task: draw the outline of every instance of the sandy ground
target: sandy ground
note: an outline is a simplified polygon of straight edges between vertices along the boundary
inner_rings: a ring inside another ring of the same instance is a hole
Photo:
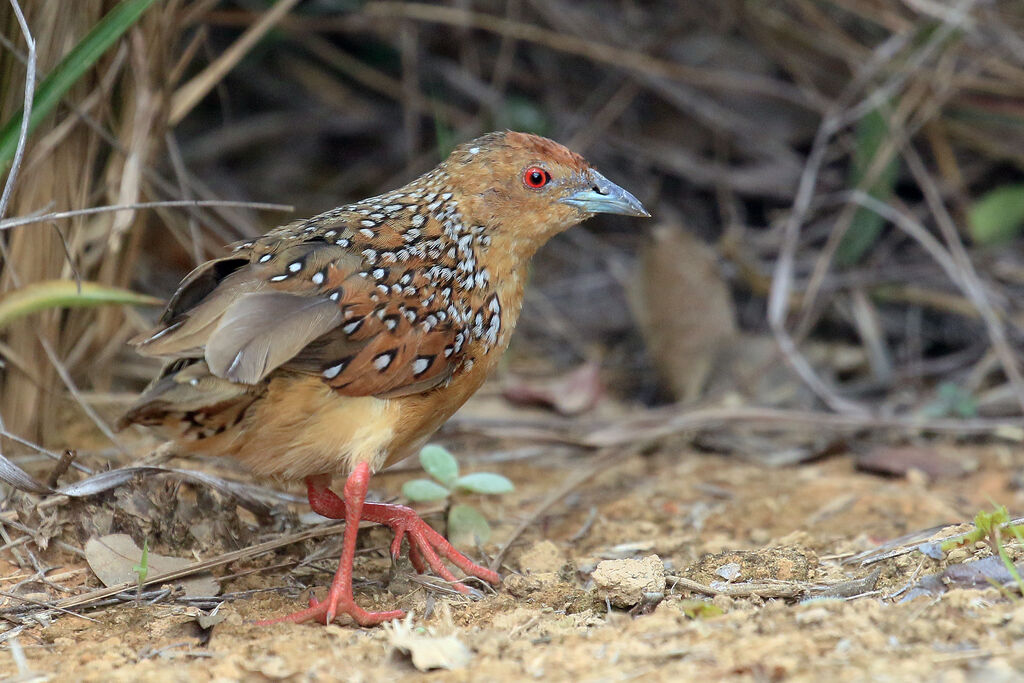
[[[984,544],[959,549],[940,561],[916,551],[862,568],[850,556],[912,531],[968,519],[995,500],[1016,511],[1024,508],[1024,495],[1011,484],[1020,468],[1019,453],[1005,446],[939,448],[973,464],[970,474],[933,481],[915,471],[903,478],[885,478],[855,470],[852,456],[842,454],[791,468],[771,469],[730,457],[703,454],[666,446],[654,453],[623,458],[571,492],[538,520],[507,552],[504,585],[476,602],[450,596],[407,579],[408,566],[389,567],[386,529],[372,528],[361,535],[365,551],[356,556],[357,598],[367,608],[412,610],[412,631],[342,625],[253,625],[254,619],[287,613],[304,605],[298,581],[322,588],[330,580],[331,562],[323,561],[299,578],[288,572],[288,562],[315,551],[333,553],[340,537],[318,539],[220,569],[223,593],[289,586],[295,590],[259,593],[221,605],[222,621],[205,631],[196,623],[197,608],[171,604],[139,606],[130,603],[84,612],[96,622],[65,614],[25,631],[17,638],[35,680],[144,681],[270,680],[436,680],[440,681],[579,680],[1019,680],[1024,668],[1024,603],[991,587],[928,592],[912,599],[890,595],[953,562],[983,558],[993,551]],[[486,515],[498,522],[490,554],[559,482],[589,462],[577,458],[530,459],[493,468],[518,482],[517,491],[496,501],[477,501]],[[603,558],[641,558],[653,555],[663,562],[669,577],[664,591],[632,609],[610,608],[594,587],[592,573]],[[700,595],[673,584],[676,576],[720,587],[727,576],[734,585],[779,580],[802,586],[833,584],[862,577],[880,569],[874,589],[855,597],[773,599]],[[448,652],[466,659],[462,668],[421,673],[394,644],[403,639],[425,639],[421,654]],[[375,478],[374,493],[392,496],[413,473],[401,472]],[[10,649],[0,652],[0,674],[18,673]],[[72,560],[57,572],[84,566]]]

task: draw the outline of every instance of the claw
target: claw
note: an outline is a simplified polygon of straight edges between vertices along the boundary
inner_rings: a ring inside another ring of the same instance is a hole
[[[424,573],[428,566],[441,577],[450,582],[455,589],[468,595],[472,591],[457,579],[451,571],[446,567],[441,558],[445,558],[465,573],[493,584],[500,583],[500,578],[498,574],[473,562],[457,550],[439,533],[422,520],[414,510],[405,506],[375,503],[367,503],[363,505],[362,518],[389,526],[396,533],[389,549],[394,557],[400,552],[403,539],[408,539],[410,561],[418,573]]]

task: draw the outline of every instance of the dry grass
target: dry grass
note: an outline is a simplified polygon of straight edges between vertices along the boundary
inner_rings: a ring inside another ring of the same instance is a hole
[[[41,211],[78,208],[103,203],[132,203],[147,196],[146,170],[157,162],[165,129],[164,113],[170,84],[164,76],[172,64],[178,34],[176,2],[169,2],[144,16],[128,37],[101,59],[96,68],[70,91],[56,114],[37,129],[29,143],[7,214],[21,216]],[[110,308],[85,311],[51,311],[14,323],[3,331],[3,355],[6,364],[0,396],[0,413],[8,430],[37,440],[55,432],[68,415],[63,397],[67,390],[40,342],[47,341],[76,384],[103,390],[110,388],[112,362],[130,331],[122,311]],[[2,290],[49,279],[76,277],[122,287],[130,286],[143,237],[142,222],[129,212],[29,226],[6,233],[9,261],[3,265]],[[24,9],[36,40],[39,72],[46,75],[116,2],[84,0],[71,13],[58,3],[32,3]],[[14,47],[1,54],[4,87],[0,93],[0,115],[5,121],[21,108],[25,67],[18,55],[24,43],[14,40]],[[9,4],[0,9],[4,26],[16,27]]]
[[[295,203],[303,215],[378,190],[429,167],[456,141],[495,127],[527,128],[565,140],[641,195],[658,216],[718,243],[743,329],[771,330],[790,364],[833,411],[858,413],[907,410],[923,403],[939,379],[965,384],[991,414],[1021,414],[1024,386],[1015,359],[1021,336],[1016,295],[1024,268],[1011,254],[979,250],[966,239],[965,212],[984,190],[1024,177],[1024,46],[1020,15],[1009,2],[908,3],[840,2],[729,3],[711,8],[671,3],[628,11],[613,3],[484,2],[458,7],[374,1],[357,10],[328,13],[286,1],[267,13],[211,1],[160,3],[69,93],[60,109],[32,138],[8,215],[161,199],[255,198]],[[76,277],[165,294],[178,277],[225,242],[263,230],[267,223],[242,209],[102,213],[11,230],[0,289],[55,277]],[[631,255],[647,238],[608,220],[555,241],[539,260],[520,341],[563,364],[572,364],[604,346],[605,366],[630,391],[650,396],[654,379],[636,359],[640,347],[626,303]],[[68,416],[67,387],[39,340],[46,340],[73,383],[105,396],[137,385],[152,369],[123,354],[123,342],[139,324],[133,312],[109,308],[39,314],[1,332],[5,366],[0,402],[5,429],[35,439],[52,439]],[[93,1],[68,14],[45,2],[27,7],[43,74],[115,3]],[[802,341],[809,337],[859,345],[871,363],[839,385],[806,360]],[[13,48],[3,51],[0,116],[7,119],[21,104],[24,71],[10,9],[2,8]],[[883,229],[856,261],[840,263],[847,231],[860,232],[865,213],[879,213]],[[878,116],[885,133],[880,145],[865,148],[858,138],[866,116]],[[892,163],[899,165],[891,198],[873,191]],[[909,379],[918,392],[909,402],[901,390]]]

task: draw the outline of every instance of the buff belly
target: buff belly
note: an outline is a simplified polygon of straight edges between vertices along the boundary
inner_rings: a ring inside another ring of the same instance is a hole
[[[234,457],[258,474],[286,479],[297,479],[321,473],[348,473],[358,462],[367,462],[374,471],[383,467],[391,458],[396,426],[401,424],[400,406],[393,401],[372,397],[341,397],[314,376],[307,380],[275,379],[270,382],[267,393],[251,406],[239,427],[231,437],[217,444],[209,443],[199,449],[215,455],[228,455]]]

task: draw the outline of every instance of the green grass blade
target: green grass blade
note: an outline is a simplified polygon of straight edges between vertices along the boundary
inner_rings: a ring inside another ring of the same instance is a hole
[[[154,0],[124,0],[99,21],[93,28],[52,71],[40,84],[36,91],[29,121],[30,134],[41,120],[51,113],[62,97],[71,87],[98,59],[104,52],[134,24]],[[0,130],[0,171],[6,170],[13,158],[18,142],[23,110],[13,116]]]
[[[82,282],[80,291],[77,283],[72,280],[52,280],[27,285],[0,298],[0,329],[13,320],[35,312],[53,308],[72,307],[86,307],[111,304],[148,305],[160,305],[162,300],[127,290],[107,286],[92,282]]]
[[[850,181],[851,186],[860,187],[865,181],[869,169],[890,135],[888,123],[884,115],[877,108],[863,117],[857,126]],[[843,268],[857,264],[878,240],[886,221],[883,217],[861,206],[856,210],[849,227],[838,247],[835,258],[837,264]],[[882,169],[874,181],[864,188],[870,196],[883,202],[888,201],[893,193],[899,170],[898,159],[892,158]]]

